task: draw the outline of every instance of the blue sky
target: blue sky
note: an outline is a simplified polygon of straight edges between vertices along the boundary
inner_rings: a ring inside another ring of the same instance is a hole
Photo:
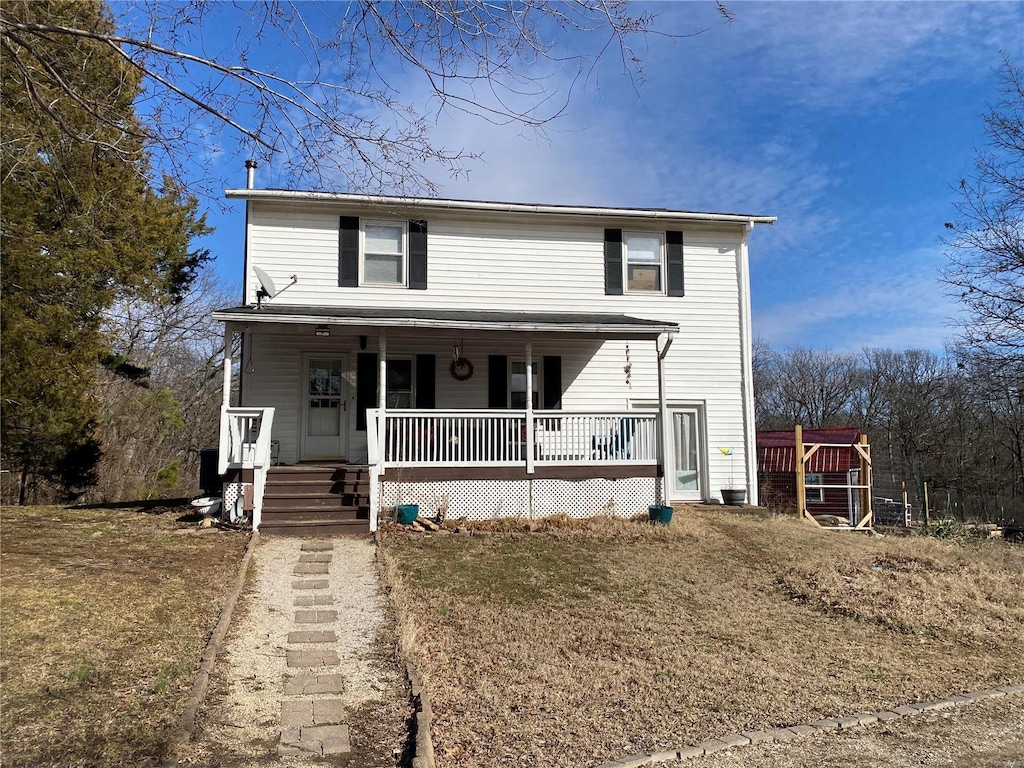
[[[641,51],[647,79],[638,84],[623,76],[616,60],[604,60],[595,76],[577,86],[568,113],[541,133],[516,126],[497,127],[460,113],[436,114],[435,135],[447,146],[461,146],[483,157],[469,164],[469,177],[453,180],[434,173],[442,197],[739,212],[778,216],[775,226],[756,229],[750,242],[754,332],[778,349],[799,345],[852,352],[866,346],[940,350],[953,333],[949,323],[958,311],[937,278],[943,262],[943,223],[953,218],[951,187],[973,171],[974,147],[984,145],[980,118],[998,97],[995,73],[1005,55],[1024,65],[1024,3],[886,2],[727,2],[737,20],[725,24],[710,1],[652,4],[662,28],[705,33],[675,41],[652,36]],[[209,212],[217,232],[204,243],[218,256],[215,268],[227,282],[241,280],[242,205]],[[258,169],[257,187],[286,186],[273,165]],[[233,186],[244,187],[244,169],[223,169]],[[548,83],[564,90],[570,83],[556,74]]]

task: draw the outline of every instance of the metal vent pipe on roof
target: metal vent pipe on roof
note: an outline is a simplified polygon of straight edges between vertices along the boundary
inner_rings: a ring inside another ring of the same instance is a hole
[[[257,166],[256,160],[251,159],[245,160],[245,167],[247,171],[247,189],[254,189],[255,170]]]

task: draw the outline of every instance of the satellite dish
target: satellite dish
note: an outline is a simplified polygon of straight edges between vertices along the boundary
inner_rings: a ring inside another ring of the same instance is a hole
[[[275,285],[272,279],[264,270],[259,267],[254,266],[253,269],[260,284],[260,288],[257,292],[257,301],[258,307],[260,307],[262,298],[273,298],[277,292]]]
[[[256,294],[258,310],[262,308],[262,299],[266,298],[271,299],[296,283],[298,279],[296,275],[291,275],[291,282],[279,291],[277,289],[271,277],[261,267],[252,266],[260,285]]]

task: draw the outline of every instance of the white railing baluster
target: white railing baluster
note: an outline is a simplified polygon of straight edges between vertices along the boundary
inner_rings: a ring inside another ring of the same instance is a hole
[[[524,411],[407,410],[384,414],[379,434],[384,436],[384,445],[368,446],[370,456],[381,456],[385,466],[524,466],[529,458],[538,466],[571,466],[649,464],[656,462],[656,411],[592,412],[535,411],[532,434]]]
[[[221,413],[221,426],[218,468],[220,474],[224,475],[231,469],[239,470],[240,476],[235,482],[243,483],[241,472],[252,470],[253,499],[252,518],[252,529],[259,530],[266,479],[271,462],[271,441],[275,408],[260,408],[224,407]]]

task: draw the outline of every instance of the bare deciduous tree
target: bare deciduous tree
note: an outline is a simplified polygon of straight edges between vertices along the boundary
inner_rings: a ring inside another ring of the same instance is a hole
[[[789,350],[779,354],[762,341],[756,345],[757,421],[759,429],[792,429],[792,425],[857,427],[869,437],[873,462],[874,492],[879,496],[897,498],[906,489],[913,507],[922,510],[925,481],[932,491],[931,505],[961,518],[991,520],[1024,519],[1024,382],[1007,378],[1005,364],[990,357],[980,357],[971,348],[959,348],[942,355],[922,350],[864,349],[859,359],[821,350]],[[818,402],[838,403],[846,389],[841,380],[849,380],[849,396],[844,406],[830,408],[831,416],[824,422],[813,421]],[[835,395],[831,402],[822,392]]]
[[[117,356],[138,373],[134,376],[102,370],[95,388],[102,415],[98,432],[105,450],[97,466],[98,484],[85,497],[94,501],[110,501],[154,495],[183,494],[192,490],[197,474],[199,450],[217,445],[222,388],[223,328],[211,318],[213,311],[233,302],[238,291],[224,289],[210,273],[204,273],[185,297],[177,305],[131,301],[120,302],[107,313],[106,331]]]
[[[461,148],[438,145],[431,133],[431,114],[455,109],[489,121],[540,128],[564,112],[574,90],[597,76],[596,62],[613,51],[627,75],[639,80],[644,75],[639,47],[648,35],[687,36],[661,27],[657,14],[619,0],[576,0],[560,3],[532,0],[513,3],[455,0],[380,3],[367,0],[316,3],[272,2],[240,5],[195,0],[177,4],[148,0],[120,6],[116,33],[55,23],[29,3],[10,1],[0,6],[0,43],[7,65],[18,71],[30,96],[57,86],[72,104],[92,110],[99,121],[113,119],[45,63],[46,41],[107,46],[142,76],[145,90],[137,105],[142,121],[136,126],[119,126],[139,133],[161,163],[177,169],[179,178],[203,178],[199,173],[185,173],[187,163],[230,147],[274,161],[287,177],[310,188],[346,186],[364,191],[432,191],[427,166],[458,175],[471,155]],[[62,113],[60,106],[40,98],[35,101],[41,118],[57,123],[70,141],[94,141]],[[716,2],[721,17],[732,21],[731,12]],[[225,29],[237,28],[237,36],[225,37]]]
[[[960,180],[956,220],[945,225],[952,233],[946,242],[949,265],[942,271],[943,278],[967,308],[967,316],[961,327],[967,348],[990,359],[990,365],[1017,379],[1024,375],[1024,72],[1007,59],[1000,73],[1002,98],[983,119],[988,148],[977,152],[974,178]]]
[[[845,423],[849,418],[851,398],[855,389],[856,356],[825,350],[794,348],[781,353],[759,353],[760,358],[771,362],[758,364],[762,390],[758,395],[760,412],[775,427],[788,428],[795,424],[810,428],[837,426]]]

